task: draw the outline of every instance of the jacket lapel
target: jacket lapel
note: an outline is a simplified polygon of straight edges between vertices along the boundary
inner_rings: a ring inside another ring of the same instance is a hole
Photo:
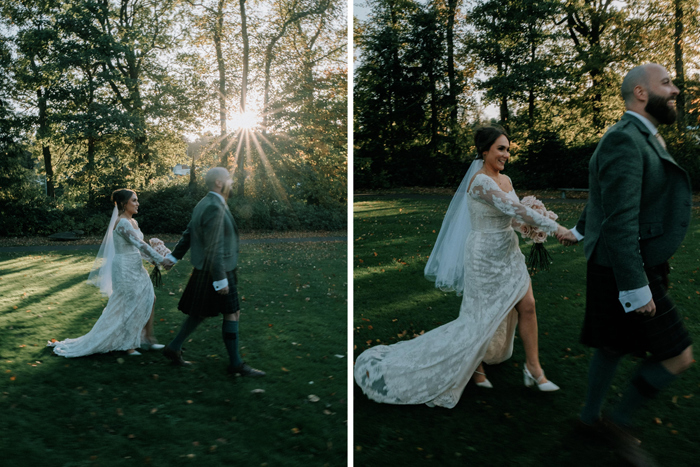
[[[641,132],[643,137],[645,137],[648,143],[654,150],[660,158],[665,160],[679,167],[677,163],[667,150],[662,147],[659,141],[639,119],[629,114],[624,114],[623,119],[629,120]]]

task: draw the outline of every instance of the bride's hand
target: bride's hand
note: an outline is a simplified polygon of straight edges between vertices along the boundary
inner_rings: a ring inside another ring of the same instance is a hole
[[[558,225],[557,231],[555,235],[561,244],[565,246],[569,246],[574,244],[578,242],[578,241],[571,231],[560,225]]]

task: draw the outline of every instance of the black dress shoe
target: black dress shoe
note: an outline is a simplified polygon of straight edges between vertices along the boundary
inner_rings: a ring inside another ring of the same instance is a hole
[[[641,441],[619,426],[607,418],[603,417],[595,422],[591,425],[585,423],[580,420],[577,420],[576,428],[578,432],[596,441],[604,441],[610,444],[614,448],[628,445],[637,447],[641,445]]]
[[[659,465],[653,458],[653,457],[638,445],[630,444],[618,446],[615,451],[618,456],[629,465],[635,467],[659,467]]]
[[[227,373],[234,375],[238,374],[245,377],[262,377],[266,375],[266,372],[250,367],[248,364],[244,363],[243,364],[235,368],[229,365],[227,368]]]
[[[658,465],[651,455],[641,448],[641,441],[628,432],[627,430],[606,418],[601,418],[591,425],[586,424],[579,420],[577,422],[577,431],[596,441],[603,441],[609,444],[618,456],[630,466],[639,467],[658,467]]]
[[[186,361],[182,358],[182,351],[175,351],[171,349],[166,345],[163,350],[163,355],[168,359],[172,361],[172,363],[178,366],[190,366],[192,362]]]

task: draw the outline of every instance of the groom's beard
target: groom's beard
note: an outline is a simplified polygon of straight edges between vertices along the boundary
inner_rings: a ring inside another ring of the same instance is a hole
[[[666,98],[649,92],[649,99],[644,110],[655,118],[659,123],[666,124],[671,124],[675,122],[677,118],[677,112],[675,107],[669,107],[668,102],[676,98]]]

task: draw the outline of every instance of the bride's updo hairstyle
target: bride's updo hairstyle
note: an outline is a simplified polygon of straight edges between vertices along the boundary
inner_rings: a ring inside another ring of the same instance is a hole
[[[126,204],[132,197],[136,193],[132,190],[126,189],[118,189],[113,192],[111,196],[111,201],[116,204],[118,209],[121,213],[123,211]]]
[[[502,135],[509,139],[509,136],[504,128],[498,125],[492,124],[493,125],[478,128],[475,133],[475,144],[477,152],[476,159],[483,159],[483,153],[488,151],[497,139]]]

